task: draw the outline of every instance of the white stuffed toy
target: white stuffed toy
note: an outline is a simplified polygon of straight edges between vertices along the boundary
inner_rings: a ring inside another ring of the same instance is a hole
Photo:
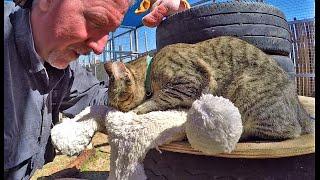
[[[68,119],[53,127],[51,135],[54,146],[64,154],[73,155],[80,153],[90,142],[92,137],[96,131],[105,131],[108,135],[109,143],[111,147],[110,168],[109,180],[118,179],[146,179],[142,162],[149,149],[156,148],[160,145],[183,139],[186,135],[192,147],[205,153],[211,154],[231,152],[235,147],[241,136],[242,130],[242,123],[240,114],[237,108],[228,100],[222,97],[217,97],[210,94],[206,94],[194,102],[189,111],[178,110],[156,111],[140,115],[130,112],[125,113],[107,108],[102,106],[94,106],[86,109],[73,119]],[[103,124],[102,118],[105,120]]]
[[[195,101],[189,111],[187,120],[186,125],[186,134],[189,142],[193,148],[201,151],[207,154],[215,154],[228,152],[229,153],[234,149],[241,136],[243,129],[240,112],[239,112],[238,108],[234,106],[232,102],[222,97],[215,97],[210,94],[206,95],[203,95],[200,99]]]

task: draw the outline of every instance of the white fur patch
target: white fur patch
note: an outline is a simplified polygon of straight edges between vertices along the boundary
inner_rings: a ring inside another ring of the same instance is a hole
[[[210,94],[205,94],[200,99],[195,101],[189,111],[188,115],[188,119],[186,125],[186,132],[188,140],[192,147],[207,154],[228,153],[235,149],[235,147],[241,136],[243,129],[240,112],[239,112],[238,108],[234,106],[232,102],[227,99],[220,97],[214,96]]]
[[[66,118],[62,118],[62,122],[54,126],[51,130],[51,138],[52,142],[56,149],[57,149],[62,153],[66,155],[72,156],[78,154],[85,149],[86,146],[90,143],[93,136],[96,131],[102,131],[105,129],[104,124],[104,120],[106,116],[107,110],[106,106],[92,106],[88,107],[72,119]]]
[[[118,111],[110,112],[109,113],[106,120],[106,126],[109,136],[109,142],[111,146],[110,171],[109,180],[123,179],[138,180],[146,179],[142,163],[146,155],[149,150],[163,144],[171,142],[175,140],[180,140],[185,137],[184,124],[186,120],[187,113],[183,111],[156,111],[141,115],[137,115],[131,112],[123,113]]]
[[[156,111],[141,115],[130,112],[124,113],[99,106],[95,107],[87,108],[74,118],[65,120],[53,128],[51,133],[53,144],[64,154],[72,155],[77,154],[85,148],[89,143],[95,131],[107,131],[110,147],[111,145],[110,169],[109,180],[127,179],[134,180],[141,180],[146,179],[142,163],[146,155],[149,150],[163,144],[182,139],[186,131],[191,146],[206,153],[210,153],[229,152],[233,150],[240,137],[242,130],[241,118],[238,109],[228,100],[221,97],[215,97],[211,95],[204,95],[197,101],[195,101],[189,112],[187,121],[187,112],[174,110],[162,111]]]

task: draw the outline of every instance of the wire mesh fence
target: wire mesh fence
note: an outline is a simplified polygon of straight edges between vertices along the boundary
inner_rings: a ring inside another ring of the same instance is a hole
[[[315,96],[315,56],[314,52],[315,46],[315,1],[313,0],[241,0],[248,2],[262,2],[276,7],[282,11],[285,15],[290,27],[292,38],[292,52],[289,54],[295,66],[296,74],[297,91],[299,95],[310,96]],[[130,61],[147,52],[156,50],[156,28],[149,28],[143,26],[139,28],[127,28],[129,27],[120,28],[114,33],[110,35],[110,39],[107,44],[104,52],[100,55],[91,54],[87,56],[80,57],[80,61],[83,65],[92,69],[98,78],[101,80],[105,79],[105,75],[100,75],[97,73],[101,73],[105,74],[101,69],[103,62],[111,60],[118,60],[126,62]],[[229,2],[231,0],[188,0],[192,6],[196,6],[205,4],[225,2]]]
[[[306,19],[304,20],[297,20],[289,22],[290,28],[292,32],[292,44],[293,48],[292,49],[291,58],[293,61],[295,66],[296,74],[297,90],[299,95],[310,96],[315,96],[315,19]]]

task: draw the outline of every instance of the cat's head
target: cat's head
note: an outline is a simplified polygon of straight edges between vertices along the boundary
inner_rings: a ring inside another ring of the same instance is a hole
[[[131,72],[126,66],[124,63],[116,61],[117,62],[108,62],[104,64],[104,67],[109,77],[108,101],[108,105],[112,107],[116,108],[121,111],[125,111],[125,112],[130,110],[136,106],[135,99],[136,101],[135,94],[137,91],[136,83],[132,73]]]

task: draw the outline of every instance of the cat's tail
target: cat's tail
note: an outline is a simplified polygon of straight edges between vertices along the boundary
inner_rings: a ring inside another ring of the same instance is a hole
[[[311,105],[306,103],[308,102],[304,101],[300,101],[299,99],[298,108],[298,112],[297,117],[301,126],[301,134],[314,134],[315,128],[315,116],[314,112],[310,112],[312,111],[307,109],[309,108],[304,108],[310,106]],[[310,107],[313,108],[314,108],[314,106]]]

